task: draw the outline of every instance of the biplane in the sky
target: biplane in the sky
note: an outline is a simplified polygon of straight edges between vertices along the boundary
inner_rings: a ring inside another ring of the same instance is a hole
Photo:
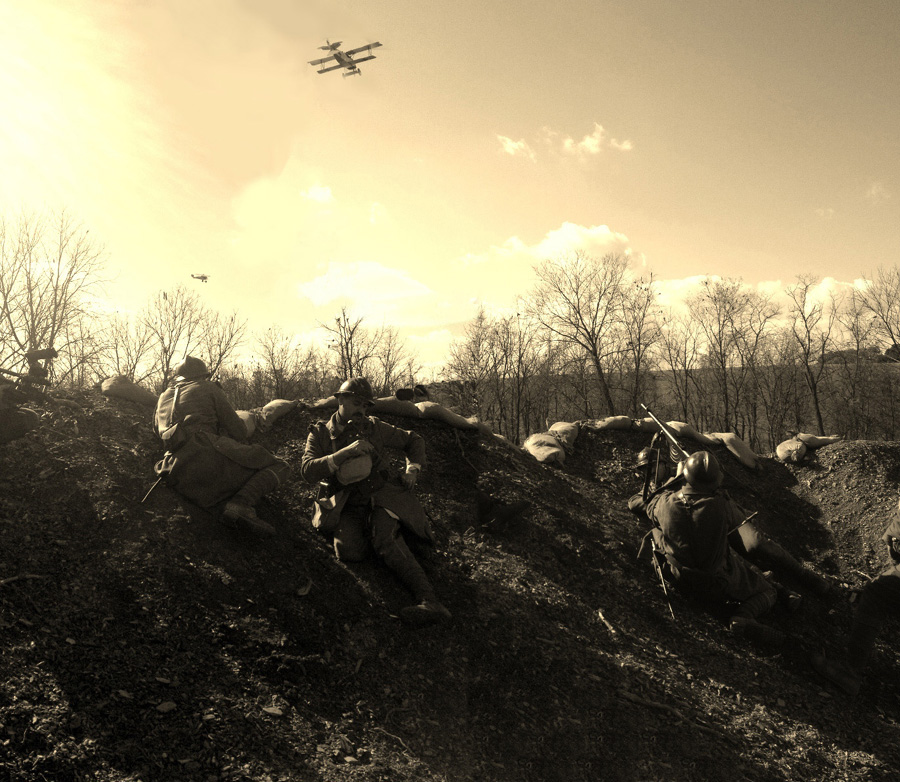
[[[209,279],[208,275],[204,274],[191,274],[191,277],[205,283]]]
[[[340,49],[341,42],[331,43],[327,40],[325,45],[318,48],[331,52],[329,56],[308,62],[312,65],[322,65],[334,60],[336,64],[320,68],[316,73],[322,73],[343,68],[349,69],[343,76],[357,75],[361,73],[358,67],[359,63],[376,58],[371,54],[371,50],[382,45],[379,41],[352,50],[344,51]],[[355,55],[368,51],[368,56],[355,58]]]

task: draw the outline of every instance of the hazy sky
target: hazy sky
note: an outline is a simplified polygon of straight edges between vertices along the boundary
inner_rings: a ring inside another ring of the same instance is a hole
[[[803,272],[846,282],[897,261],[900,244],[900,47],[900,4],[892,0],[662,1],[524,0],[512,4],[457,0],[1,0],[0,7],[0,203],[4,211],[65,206],[107,249],[108,292],[122,309],[138,309],[154,291],[184,283],[226,314],[235,308],[259,331],[274,323],[292,332],[308,332],[346,306],[372,323],[396,326],[426,361],[438,361],[479,305],[505,307],[531,287],[534,263],[570,250],[631,252],[636,271],[650,271],[675,289],[701,274],[741,277],[749,283],[790,283]],[[319,75],[310,64],[327,38],[351,48],[378,40],[383,44],[359,76]],[[207,273],[207,285],[191,279],[190,273]]]

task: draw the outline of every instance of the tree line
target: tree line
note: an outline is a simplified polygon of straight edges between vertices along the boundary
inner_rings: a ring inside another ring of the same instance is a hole
[[[882,268],[861,283],[823,294],[818,278],[802,274],[782,291],[761,292],[737,278],[706,277],[680,305],[663,304],[664,286],[650,273],[636,273],[628,256],[614,253],[598,256],[576,251],[537,263],[533,288],[519,297],[514,311],[477,313],[457,340],[432,385],[435,398],[466,416],[474,415],[517,443],[555,422],[623,416],[642,417],[642,401],[663,419],[687,421],[702,431],[734,432],[756,450],[769,451],[793,432],[838,433],[852,439],[897,439],[900,405],[895,380],[900,359],[900,268]],[[110,376],[122,375],[159,393],[171,380],[172,367],[187,353],[202,357],[238,407],[254,407],[276,398],[316,399],[330,394],[340,378],[364,374],[381,395],[421,381],[422,365],[392,326],[373,326],[343,309],[321,325],[322,344],[306,344],[277,326],[253,332],[237,312],[224,314],[208,308],[197,293],[181,285],[154,293],[138,313],[116,312],[103,298],[104,253],[83,227],[65,213],[0,220],[0,361],[5,369],[23,369],[25,351],[53,346],[60,354],[52,363],[52,382],[63,387],[88,388]]]

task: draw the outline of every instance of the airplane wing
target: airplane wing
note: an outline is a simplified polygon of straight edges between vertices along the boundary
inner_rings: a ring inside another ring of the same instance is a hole
[[[327,57],[315,60],[309,62],[310,65],[318,65],[329,61],[335,59],[334,55],[332,55]]]
[[[345,52],[346,54],[351,56],[358,53],[382,46],[381,42],[376,42],[374,43]]]
[[[317,73],[323,73],[339,69],[347,66],[341,64],[337,64],[330,67],[324,68],[317,70]]]
[[[358,58],[354,60],[354,64],[356,64],[367,61],[368,60],[375,59],[375,55],[369,55],[371,56],[360,58]]]

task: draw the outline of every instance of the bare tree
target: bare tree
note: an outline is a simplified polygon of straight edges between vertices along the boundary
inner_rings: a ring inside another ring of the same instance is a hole
[[[401,387],[404,383],[404,379],[413,380],[421,369],[416,358],[411,353],[407,345],[402,341],[396,328],[388,326],[383,326],[380,331],[380,340],[374,349],[372,359],[370,363],[374,376],[370,378],[374,386],[379,387],[387,391]]]
[[[819,280],[811,275],[799,275],[796,283],[786,290],[792,304],[790,312],[791,322],[791,333],[798,347],[800,364],[811,398],[819,435],[825,434],[821,400],[821,383],[826,367],[826,356],[832,344],[832,333],[835,325],[839,304],[832,295],[828,301],[816,300],[812,294],[813,288],[819,284]]]
[[[49,216],[32,216],[23,214],[14,224],[0,217],[0,346],[6,354],[21,359],[26,350],[53,347],[61,353],[69,349],[64,339],[68,328],[82,316],[89,317],[88,303],[91,295],[101,286],[100,274],[103,266],[102,249],[88,236],[89,232],[63,211]]]
[[[778,309],[769,298],[750,290],[739,279],[705,279],[700,290],[688,299],[688,311],[704,337],[704,352],[714,383],[706,397],[711,402],[714,398],[721,401],[721,411],[709,411],[716,425],[741,432],[741,407],[742,397],[754,363],[759,345]]]
[[[176,358],[185,356],[198,346],[204,329],[203,314],[203,306],[198,295],[180,285],[171,291],[159,291],[142,312],[142,322],[153,336],[153,365],[152,376],[155,380],[156,389],[159,393],[166,387]]]
[[[680,417],[686,422],[697,421],[696,398],[699,388],[699,380],[697,376],[700,370],[701,349],[700,336],[692,317],[688,315],[676,315],[672,313],[664,320],[660,341],[663,363],[668,369],[671,386]]]
[[[355,318],[350,315],[346,308],[342,308],[340,314],[335,317],[333,324],[319,323],[330,335],[329,347],[335,354],[335,371],[338,377],[369,376],[372,362],[383,334],[380,330],[373,331],[363,325],[364,321],[362,317]]]
[[[621,348],[615,337],[616,326],[621,322],[623,299],[623,287],[628,261],[623,255],[608,254],[598,259],[580,251],[552,260],[545,261],[535,268],[539,281],[527,300],[528,314],[538,323],[562,340],[579,346],[590,360],[608,415],[615,415],[615,407],[607,375],[609,361],[619,353]]]
[[[639,402],[645,395],[647,381],[646,377],[651,354],[661,339],[661,331],[656,301],[657,293],[652,272],[648,280],[639,279],[623,287],[622,319],[621,324],[624,348],[623,355],[623,374],[630,375],[629,408],[632,415],[637,414]]]
[[[890,268],[880,267],[872,280],[867,281],[867,285],[857,289],[857,295],[863,307],[874,316],[873,334],[883,339],[889,349],[893,344],[900,344],[900,267],[895,266]]]
[[[453,384],[450,391],[451,398],[456,405],[460,406],[466,415],[476,415],[482,420],[487,420],[486,413],[489,340],[490,323],[482,306],[473,319],[466,325],[464,337],[450,345],[450,357],[444,371]]]
[[[227,317],[206,308],[201,308],[201,321],[202,327],[198,343],[199,351],[205,358],[207,362],[207,367],[211,374],[215,375],[223,365],[234,354],[238,347],[243,343],[247,325],[246,321],[239,320],[236,311]]]
[[[104,376],[122,375],[137,383],[147,379],[151,370],[149,365],[153,343],[153,336],[145,320],[139,317],[133,317],[127,314],[115,313],[107,319],[103,333],[102,372]]]

